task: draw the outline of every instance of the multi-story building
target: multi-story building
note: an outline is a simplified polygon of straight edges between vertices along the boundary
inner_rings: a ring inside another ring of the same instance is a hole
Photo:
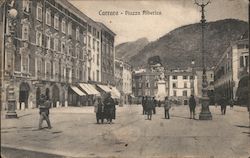
[[[140,73],[133,72],[132,81],[132,87],[133,95],[136,97],[149,96],[153,97],[156,96],[158,90],[157,86],[157,82],[159,77],[161,74],[160,72],[151,72],[150,70],[146,69],[146,71],[138,72]]]
[[[122,98],[121,98],[123,103],[128,104],[130,98],[129,98],[132,93],[132,70],[131,65],[121,60],[116,58],[115,61],[115,84],[117,88],[121,93]]]
[[[197,78],[196,74],[191,71],[179,70],[173,70],[169,72],[166,72],[166,76],[167,75],[169,79],[168,81],[169,87],[168,92],[169,90],[169,98],[176,101],[178,104],[187,105],[188,103],[188,99],[193,92],[194,96],[197,96],[198,87],[197,86]]]
[[[105,26],[95,22],[79,10],[66,0],[20,0],[15,2],[13,7],[17,10],[17,17],[14,21],[7,16],[7,12],[9,5],[7,0],[1,7],[6,8],[1,18],[5,32],[4,55],[4,79],[2,87],[2,103],[6,106],[8,98],[8,87],[14,84],[14,91],[17,107],[19,109],[21,104],[26,108],[32,108],[37,106],[40,94],[44,93],[52,100],[53,106],[58,105],[68,105],[69,94],[72,90],[80,95],[80,89],[70,87],[79,83],[86,82],[90,79],[96,81],[101,81],[101,57],[103,57],[109,68],[108,74],[111,80],[114,69],[114,64],[113,59],[114,55],[114,33]],[[106,48],[111,48],[106,52],[111,56],[101,55],[101,38]],[[13,41],[9,40],[12,35]]]
[[[114,74],[114,73],[115,65],[114,67],[115,61],[115,53],[114,42],[116,34],[112,31],[106,26],[102,23],[98,23],[101,27],[101,82],[105,84],[115,85]]]
[[[88,20],[87,35],[87,54],[88,58],[87,63],[87,75],[88,80],[99,82],[101,82],[101,28],[99,24],[95,22],[91,19]]]
[[[231,44],[223,54],[214,69],[215,75],[215,80],[214,84],[216,96],[217,96],[216,101],[218,102],[221,96],[224,94],[228,101],[231,100],[237,101],[241,96],[237,94],[239,90],[239,85],[241,81],[246,80],[246,84],[247,83],[247,79],[249,72],[249,66],[248,68],[249,60],[248,61],[249,57],[248,58],[249,52],[248,37],[246,36],[241,36],[244,37],[237,41],[231,43]],[[245,88],[247,88],[247,85],[245,85]],[[244,86],[240,88],[244,88]]]

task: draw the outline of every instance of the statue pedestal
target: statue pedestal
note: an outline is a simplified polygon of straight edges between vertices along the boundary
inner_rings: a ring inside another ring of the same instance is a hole
[[[167,96],[166,87],[166,81],[162,80],[160,80],[157,82],[158,90],[156,94],[156,97],[155,97],[157,100],[164,101],[166,96]]]

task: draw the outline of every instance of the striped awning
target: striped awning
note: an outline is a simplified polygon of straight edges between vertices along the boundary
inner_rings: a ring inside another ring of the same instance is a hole
[[[111,92],[111,89],[106,85],[102,85],[98,84],[96,85],[104,91],[108,93],[109,92]]]
[[[80,89],[75,86],[70,86],[73,91],[80,96],[85,96],[86,94],[80,90]]]
[[[79,83],[79,86],[89,95],[95,95],[100,96],[100,94],[93,86],[93,85],[85,83]]]

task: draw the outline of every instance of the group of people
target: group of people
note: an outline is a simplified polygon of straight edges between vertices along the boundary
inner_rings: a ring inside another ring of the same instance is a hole
[[[155,106],[156,107],[160,103],[156,101],[154,97],[144,96],[146,97],[142,97],[142,101],[143,115],[147,114],[147,119],[150,120],[152,119],[152,114],[156,114]],[[172,101],[169,100],[168,97],[165,97],[165,99],[163,103],[164,109],[164,113],[165,119],[170,119],[170,114],[169,112],[172,106]],[[195,99],[193,95],[192,94],[189,100],[190,118],[191,119],[195,119],[195,113],[196,103]]]
[[[115,102],[112,98],[110,93],[107,93],[107,96],[103,99],[100,97],[97,98],[94,102],[94,108],[95,106],[94,110],[96,114],[96,116],[97,124],[101,123],[99,121],[101,120],[102,125],[104,123],[104,119],[108,120],[107,121],[107,123],[111,124],[113,119],[115,119],[116,115],[116,111]]]
[[[154,97],[151,97],[147,96],[142,98],[143,116],[144,115],[146,114],[147,115],[147,119],[150,120],[152,119],[152,114],[156,114],[156,110],[157,102]]]

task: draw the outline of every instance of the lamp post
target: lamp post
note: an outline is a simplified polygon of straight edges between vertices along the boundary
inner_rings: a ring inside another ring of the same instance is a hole
[[[192,73],[191,86],[192,90],[191,88],[191,94],[194,95],[194,87],[195,73],[194,69],[195,61],[193,60],[191,61],[192,67]]]
[[[204,40],[204,31],[206,19],[205,18],[204,10],[205,6],[207,6],[210,2],[210,0],[199,0],[201,2],[198,2],[198,0],[196,0],[195,0],[195,4],[200,7],[201,7],[201,17],[202,35],[202,65],[203,69],[202,80],[202,94],[201,101],[202,107],[201,111],[199,115],[199,119],[202,120],[212,120],[212,116],[210,111],[209,108],[209,98],[207,93],[208,91],[207,89],[208,85],[206,73],[205,58]]]
[[[11,62],[13,65],[14,61],[15,50],[16,50],[14,43],[15,29],[16,22],[17,10],[13,8],[13,0],[9,5],[10,9],[8,10],[7,19],[7,26],[5,23],[4,27],[8,27],[8,31],[4,37],[4,38],[6,37],[7,39],[5,45],[5,49],[4,51],[8,54],[4,54],[6,55],[9,54],[7,60]],[[16,108],[15,92],[14,83],[14,74],[13,76],[14,70],[14,66],[12,65],[8,66],[8,70],[9,79],[8,94],[8,99],[7,112],[5,116],[7,118],[17,118],[17,115],[15,110]],[[5,4],[5,8],[6,6],[8,4]],[[10,56],[10,60],[9,58]]]

